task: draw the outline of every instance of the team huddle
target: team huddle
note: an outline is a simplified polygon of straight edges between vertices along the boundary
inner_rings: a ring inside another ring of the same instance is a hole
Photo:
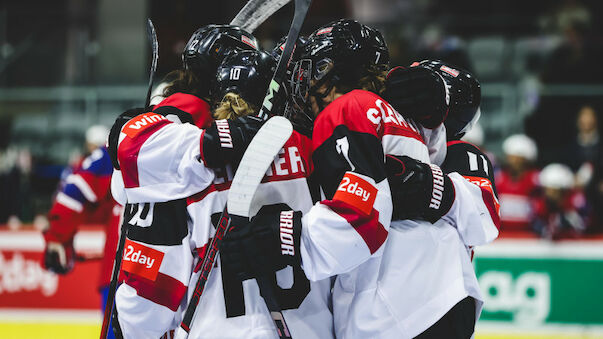
[[[477,147],[459,140],[479,118],[480,85],[473,75],[443,61],[428,60],[390,69],[388,48],[380,32],[350,19],[330,23],[299,39],[287,69],[288,79],[270,111],[289,118],[294,129],[263,178],[253,199],[260,202],[249,222],[233,223],[220,243],[219,252],[187,331],[190,338],[303,338],[471,338],[482,307],[482,298],[471,261],[473,247],[490,243],[498,234],[498,206],[490,162]],[[178,329],[202,272],[201,262],[210,247],[241,157],[264,122],[257,117],[285,41],[270,52],[262,51],[253,35],[234,25],[209,25],[196,30],[183,51],[183,68],[167,75],[165,87],[149,108],[125,111],[111,129],[108,148],[114,168],[110,188],[116,201],[125,206],[124,221],[128,226],[122,265],[125,279],[116,292],[113,326],[116,334],[125,338],[157,338]],[[268,281],[288,326],[285,334],[273,324],[259,280]]]

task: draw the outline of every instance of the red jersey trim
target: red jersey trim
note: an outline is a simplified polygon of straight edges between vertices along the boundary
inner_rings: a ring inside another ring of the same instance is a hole
[[[196,126],[200,128],[208,128],[213,120],[213,117],[210,109],[210,105],[204,100],[193,95],[184,93],[176,93],[166,98],[153,108],[154,110],[160,107],[167,106],[175,107],[176,108],[191,115]]]
[[[365,215],[357,209],[344,202],[335,200],[326,200],[321,202],[347,221],[358,233],[363,239],[369,249],[370,253],[373,254],[383,245],[387,237],[388,233],[378,219],[379,215],[379,212],[373,208],[370,215]]]
[[[137,295],[155,303],[166,307],[175,312],[178,308],[183,297],[185,296],[187,287],[176,279],[160,272],[154,282],[126,272],[124,272],[125,276],[124,283],[125,283],[133,288],[137,291]]]
[[[119,145],[118,150],[118,157],[125,188],[132,188],[139,187],[139,181],[137,159],[142,146],[155,132],[173,122],[167,120],[162,120],[143,130],[133,139],[127,136],[123,140]]]

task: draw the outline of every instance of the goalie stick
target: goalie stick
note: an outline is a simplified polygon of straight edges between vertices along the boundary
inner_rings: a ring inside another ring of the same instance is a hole
[[[102,326],[101,330],[100,339],[106,339],[113,309],[118,279],[121,268],[122,259],[125,242],[128,231],[128,225],[127,218],[124,218],[121,228],[121,232],[114,261],[113,269],[105,307]],[[150,18],[147,18],[147,35],[152,48],[152,61],[150,71],[147,95],[145,101],[145,107],[149,107],[152,87],[157,66],[158,56],[158,42],[156,32],[153,24]]]
[[[253,197],[262,179],[276,155],[292,134],[292,124],[284,117],[273,117],[266,122],[258,132],[249,145],[234,176],[228,195],[227,205],[221,216],[216,228],[216,232],[210,243],[202,262],[200,275],[188,305],[180,327],[177,331],[175,338],[187,338],[191,323],[200,298],[213,267],[220,243],[230,226],[231,222],[230,212],[241,217],[247,217],[253,206]]]
[[[221,216],[215,234],[203,259],[201,269],[201,273],[177,334],[176,338],[187,338],[195,311],[215,260],[220,242],[228,230],[232,219],[228,213],[248,219],[253,200],[253,196],[258,187],[270,164],[291,134],[292,128],[289,121],[281,117],[272,117],[258,132],[244,154],[233,180],[228,196],[227,206]],[[311,0],[295,0],[295,14],[287,38],[285,47],[272,78],[260,111],[258,116],[265,120],[272,114],[273,100],[280,89],[280,84],[285,80],[286,70],[311,2]],[[269,281],[263,278],[258,278],[257,281],[264,299],[277,329],[280,338],[291,338],[288,328]],[[282,138],[281,142],[266,143],[261,139],[256,142],[256,138],[271,132],[272,136]],[[281,127],[272,131],[271,124],[275,120],[284,125],[287,121],[287,128]],[[259,163],[259,154],[264,154],[266,163]],[[255,148],[251,145],[263,145],[261,149]],[[272,150],[272,153],[264,153],[268,150]],[[265,130],[270,132],[261,132]]]

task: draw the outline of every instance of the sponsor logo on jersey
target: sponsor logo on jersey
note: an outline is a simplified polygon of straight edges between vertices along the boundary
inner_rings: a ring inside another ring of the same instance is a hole
[[[362,178],[358,175],[351,172],[346,172],[340,183],[338,188],[333,198],[333,200],[341,201],[355,207],[365,214],[370,216],[378,190],[375,186],[368,181]]]
[[[474,176],[464,176],[465,179],[474,184],[487,191],[491,196],[493,200],[494,206],[496,212],[500,217],[500,204],[496,196],[496,194],[494,194],[493,186],[490,180],[486,178]]]
[[[233,146],[231,134],[227,120],[223,119],[215,121],[220,141],[221,147],[226,148],[233,148]]]
[[[169,121],[164,116],[154,113],[145,113],[134,118],[130,120],[122,130],[125,134],[132,138],[142,131],[151,126],[153,126],[160,122],[165,121]]]
[[[325,28],[324,28],[320,30],[316,33],[316,35],[320,35],[330,33],[332,31],[333,27],[327,27]]]
[[[457,77],[459,75],[459,71],[451,68],[444,65],[443,64],[440,68],[440,70],[449,74],[453,76],[453,77]]]
[[[293,221],[294,211],[282,211],[280,214],[280,224],[279,222],[280,232],[281,250],[282,255],[287,255],[294,256],[295,254],[293,230],[293,226],[294,220]]]
[[[162,260],[164,256],[164,253],[141,244],[127,239],[124,247],[124,251],[122,269],[123,270],[132,274],[137,275],[155,282]]]
[[[432,171],[433,179],[433,184],[432,197],[430,203],[429,208],[435,209],[439,209],[440,207],[443,196],[444,182],[443,172],[439,167],[434,165],[430,165]]]
[[[254,40],[244,35],[241,36],[241,41],[246,44],[250,46],[255,49],[259,49],[258,48]]]

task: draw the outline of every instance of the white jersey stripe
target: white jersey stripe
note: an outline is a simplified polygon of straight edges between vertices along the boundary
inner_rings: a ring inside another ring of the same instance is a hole
[[[82,212],[83,210],[83,205],[78,201],[63,193],[64,192],[59,192],[56,198],[56,202],[57,202],[63,205],[68,208],[77,212]]]
[[[69,184],[74,184],[82,193],[87,200],[91,202],[96,202],[98,199],[96,195],[92,189],[86,181],[78,174],[71,174],[66,178],[66,182]]]

